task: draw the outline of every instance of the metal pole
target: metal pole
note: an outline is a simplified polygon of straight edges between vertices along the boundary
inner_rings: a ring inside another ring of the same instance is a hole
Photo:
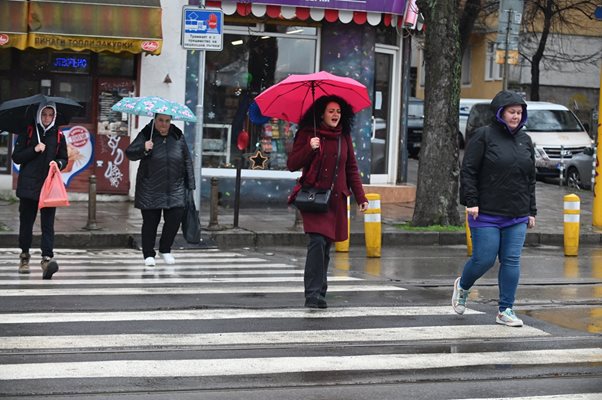
[[[595,154],[596,164],[596,171],[593,188],[594,196],[592,210],[592,225],[598,228],[602,228],[602,151],[600,151],[600,139],[602,136],[602,67],[600,73],[599,109],[598,114],[598,126],[594,145],[598,148]]]
[[[242,164],[242,150],[241,154],[237,161],[236,175],[235,186],[234,212],[233,228],[238,228],[239,219],[240,199],[241,176]]]
[[[408,175],[408,148],[407,150],[408,134],[407,128],[408,124],[408,114],[409,96],[411,61],[411,35],[405,34],[402,38],[402,87],[401,110],[401,115],[402,115],[400,132],[403,134],[400,152],[401,159],[400,168],[401,170],[398,174],[397,183],[407,183]]]
[[[83,229],[90,230],[97,230],[99,229],[96,223],[96,175],[89,175],[89,185],[88,208],[88,220],[86,225]]]
[[[197,119],[196,126],[194,150],[194,166],[197,173],[195,173],[195,197],[198,211],[201,212],[201,203],[202,161],[203,118],[204,112],[204,86],[205,64],[205,50],[198,50],[199,54],[198,77],[198,87],[197,98],[196,115]],[[205,0],[200,0],[200,7],[205,9]]]
[[[508,14],[505,39],[504,62],[503,90],[508,90],[508,54],[509,40],[510,28],[511,18],[513,10],[509,9],[505,10]]]

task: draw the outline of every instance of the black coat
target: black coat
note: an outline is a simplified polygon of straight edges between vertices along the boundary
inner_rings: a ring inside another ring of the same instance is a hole
[[[133,161],[141,160],[136,177],[135,207],[141,209],[167,209],[185,206],[185,189],[195,189],[193,167],[192,162],[186,142],[180,129],[172,124],[167,136],[163,137],[155,129],[152,137],[153,143],[153,149],[149,152],[144,151],[144,142],[149,140],[152,122],[142,130],[126,150],[127,157]]]
[[[460,180],[460,203],[468,207],[479,206],[479,213],[512,217],[532,216],[536,215],[535,187],[536,177],[534,147],[531,138],[521,129],[515,133],[509,132],[507,127],[501,120],[497,119],[489,125],[478,129],[467,145],[462,164]],[[515,97],[509,92],[501,92],[492,102],[492,109],[497,110],[508,105],[516,104],[523,105],[523,124],[526,119],[526,105],[520,97]]]
[[[22,134],[18,136],[12,156],[13,163],[20,164],[19,174],[16,192],[17,197],[35,200],[39,200],[41,189],[48,174],[50,161],[55,161],[61,170],[65,168],[67,164],[68,158],[66,142],[64,136],[60,133],[56,127],[51,128],[39,139],[47,146],[43,153],[35,152],[34,148],[38,143],[35,127],[31,126],[28,129],[31,134]]]

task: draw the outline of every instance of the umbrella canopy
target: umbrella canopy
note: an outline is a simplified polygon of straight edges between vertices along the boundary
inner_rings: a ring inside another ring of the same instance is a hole
[[[298,123],[314,101],[324,96],[336,95],[347,101],[355,113],[371,105],[367,88],[362,84],[351,78],[337,76],[321,70],[319,73],[291,75],[280,82],[260,93],[255,99],[263,115]]]
[[[125,97],[112,106],[113,111],[142,116],[152,117],[156,114],[161,114],[170,115],[173,120],[179,120],[189,122],[196,122],[196,117],[192,111],[185,105],[162,98],[158,96],[147,96],[143,97]]]
[[[57,126],[65,125],[69,123],[72,117],[78,115],[83,108],[80,104],[71,99],[63,97],[54,97],[38,94],[33,96],[6,101],[0,104],[0,131],[7,131],[13,133],[26,133],[27,127],[35,122],[37,110],[39,106],[54,103],[57,112],[55,124]]]

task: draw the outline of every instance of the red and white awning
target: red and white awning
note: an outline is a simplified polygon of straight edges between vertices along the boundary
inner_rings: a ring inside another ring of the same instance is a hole
[[[387,26],[402,26],[403,17],[392,14],[329,9],[257,4],[252,4],[226,0],[208,0],[205,7],[210,7],[221,8],[225,15],[232,15],[237,14],[243,16],[247,16],[252,15],[256,17],[263,17],[266,15],[272,18],[292,19],[296,18],[302,21],[308,20],[319,21],[325,20],[329,22],[339,21],[343,23],[348,23],[353,22],[357,24],[363,24],[368,23],[375,26],[382,22]]]

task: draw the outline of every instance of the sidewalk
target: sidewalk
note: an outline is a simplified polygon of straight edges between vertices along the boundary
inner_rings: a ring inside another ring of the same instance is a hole
[[[300,225],[295,225],[295,209],[291,207],[273,208],[240,208],[238,228],[233,228],[234,210],[229,208],[219,208],[218,213],[218,226],[209,228],[209,214],[208,203],[204,201],[201,216],[204,245],[215,245],[221,248],[234,247],[261,247],[265,245],[306,246],[306,238]],[[88,202],[72,202],[70,207],[57,209],[55,227],[56,237],[55,248],[95,248],[130,247],[139,235],[142,221],[140,211],[133,207],[133,202],[97,202],[96,219],[97,230],[84,229],[88,221]],[[580,244],[584,246],[602,246],[602,230],[592,228],[592,207],[593,193],[589,191],[576,191],[543,183],[537,185],[538,216],[535,228],[528,232],[527,245],[563,245],[563,195],[575,192],[581,199],[581,221]],[[382,246],[465,244],[465,232],[410,232],[399,229],[395,225],[412,220],[414,203],[391,204],[383,203],[381,207],[382,219]],[[0,203],[0,247],[11,248],[18,246],[18,202],[2,199]],[[352,204],[351,219],[351,245],[364,245],[363,218]],[[40,227],[38,218],[34,231],[34,246],[39,246]],[[175,244],[182,247],[191,247],[180,236]]]

